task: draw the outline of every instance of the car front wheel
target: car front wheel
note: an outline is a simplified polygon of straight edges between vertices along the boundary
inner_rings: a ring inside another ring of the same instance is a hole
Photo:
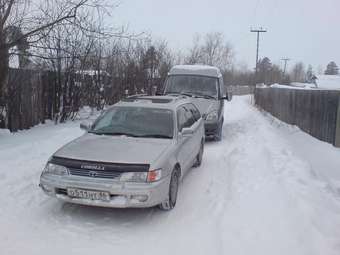
[[[167,200],[163,202],[159,205],[159,208],[162,210],[166,210],[166,211],[170,210],[174,208],[176,204],[178,191],[179,183],[179,170],[176,168],[175,168],[172,173],[169,187],[168,196]]]
[[[201,144],[200,149],[197,155],[196,156],[195,162],[193,166],[194,167],[199,167],[201,165],[203,156],[204,148],[204,141],[201,141]]]

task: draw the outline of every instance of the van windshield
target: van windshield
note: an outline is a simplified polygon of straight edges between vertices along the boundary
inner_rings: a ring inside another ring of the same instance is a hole
[[[200,76],[194,75],[173,75],[168,77],[166,82],[164,94],[181,94],[181,93],[185,94],[189,94],[211,98],[218,98],[218,79],[213,77]]]

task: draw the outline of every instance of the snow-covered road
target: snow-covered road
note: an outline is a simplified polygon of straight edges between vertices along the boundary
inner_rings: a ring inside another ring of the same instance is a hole
[[[82,134],[77,122],[55,126],[49,123],[14,135],[0,136],[0,254],[36,255],[45,254],[190,254],[199,254],[304,255],[340,255],[340,150],[308,136],[296,129],[279,123],[261,113],[250,104],[250,97],[236,97],[226,107],[224,131],[224,138],[221,143],[207,142],[203,163],[200,168],[194,169],[184,178],[179,194],[179,198],[176,208],[170,212],[163,212],[156,209],[115,209],[88,207],[63,203],[45,196],[38,187],[39,175],[49,156],[59,147],[74,138]]]

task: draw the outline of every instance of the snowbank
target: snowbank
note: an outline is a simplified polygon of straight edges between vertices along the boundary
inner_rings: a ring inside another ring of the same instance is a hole
[[[298,83],[293,83],[290,85],[283,85],[275,83],[276,84],[274,84],[269,87],[276,88],[292,89],[307,89],[306,84]],[[307,88],[310,89],[310,87]],[[310,85],[309,83],[308,85]]]
[[[11,132],[7,129],[0,129],[0,137],[3,136],[11,134],[9,133]]]

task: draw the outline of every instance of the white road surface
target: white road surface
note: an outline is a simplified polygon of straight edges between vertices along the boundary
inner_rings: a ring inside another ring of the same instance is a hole
[[[47,196],[38,188],[39,176],[49,156],[65,143],[81,135],[78,122],[59,125],[47,124],[12,135],[0,133],[0,255],[16,254],[20,255],[91,254],[176,254],[287,255],[340,255],[340,150],[317,140],[303,133],[296,128],[283,124],[252,107],[250,97],[234,97],[232,102],[226,105],[223,142],[207,142],[202,166],[191,171],[184,179],[179,192],[177,207],[172,212],[162,212],[155,208],[147,209],[115,209],[88,207],[63,203]]]

